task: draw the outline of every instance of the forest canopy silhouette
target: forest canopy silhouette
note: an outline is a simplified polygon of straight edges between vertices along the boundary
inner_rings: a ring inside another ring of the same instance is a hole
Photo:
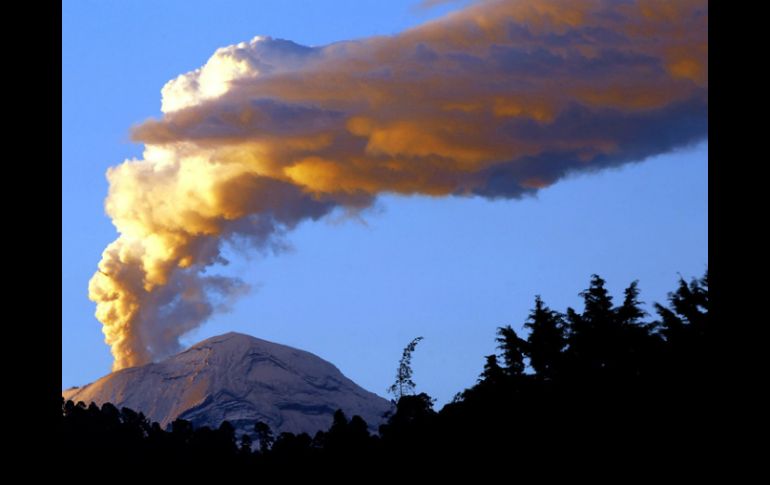
[[[61,400],[59,420],[61,456],[70,464],[85,464],[115,455],[134,463],[183,466],[204,462],[224,463],[230,469],[277,471],[290,475],[355,466],[381,470],[394,464],[418,466],[458,459],[480,464],[493,457],[507,457],[505,464],[520,471],[550,473],[544,463],[559,464],[616,461],[635,463],[654,460],[672,460],[707,446],[710,431],[708,421],[721,385],[715,371],[720,359],[713,344],[719,325],[710,313],[708,272],[688,282],[680,278],[666,305],[654,303],[655,317],[644,312],[636,280],[615,300],[600,276],[592,275],[588,288],[581,292],[583,308],[560,312],[549,308],[540,296],[535,296],[534,307],[523,322],[521,336],[510,324],[497,329],[498,354],[486,356],[484,369],[475,385],[458,393],[453,400],[438,411],[433,408],[434,400],[413,382],[409,358],[421,336],[412,341],[405,350],[393,389],[398,398],[395,410],[373,436],[361,416],[348,417],[339,409],[330,428],[315,435],[282,433],[276,437],[265,423],[255,422],[253,435],[238,436],[228,421],[217,429],[195,428],[187,421],[177,418],[166,431],[133,409]]]

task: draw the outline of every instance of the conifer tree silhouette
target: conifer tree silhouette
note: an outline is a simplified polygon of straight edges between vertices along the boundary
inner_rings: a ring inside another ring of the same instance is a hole
[[[395,383],[389,387],[387,391],[394,395],[396,401],[398,401],[404,396],[412,393],[416,386],[412,378],[411,357],[419,341],[423,340],[422,335],[412,340],[404,349],[397,370]]]

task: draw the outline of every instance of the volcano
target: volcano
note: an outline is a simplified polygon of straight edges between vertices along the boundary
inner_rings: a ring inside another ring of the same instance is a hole
[[[348,418],[359,414],[374,432],[384,420],[384,415],[393,409],[391,402],[362,388],[346,377],[332,364],[309,352],[238,333],[228,333],[201,341],[188,349],[159,362],[123,369],[109,374],[88,385],[68,389],[62,392],[64,399],[100,405],[108,401],[119,408],[127,407],[140,412],[166,429],[176,418],[188,420],[195,426],[218,427],[225,419],[234,426],[238,437],[244,433],[253,434],[254,423],[259,420],[269,425],[276,436],[282,432],[315,434],[318,430],[327,430],[332,422],[334,412],[340,408]]]

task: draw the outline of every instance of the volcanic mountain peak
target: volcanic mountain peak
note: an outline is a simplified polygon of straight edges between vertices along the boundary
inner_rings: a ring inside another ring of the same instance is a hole
[[[187,419],[197,426],[217,427],[225,419],[233,424],[238,435],[251,431],[257,419],[266,422],[276,434],[286,431],[297,433],[304,432],[311,434],[329,428],[334,411],[341,408],[348,417],[359,414],[374,430],[383,420],[383,415],[392,409],[391,403],[373,393],[364,390],[342,374],[334,365],[308,352],[238,333],[232,332],[201,341],[184,351],[159,362],[121,370],[107,375],[88,385],[63,391],[64,398],[87,403],[92,401],[100,405],[106,402],[143,412],[147,417],[165,427],[177,418]]]

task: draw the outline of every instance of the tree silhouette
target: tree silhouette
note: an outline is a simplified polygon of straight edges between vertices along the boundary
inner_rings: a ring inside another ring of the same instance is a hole
[[[404,348],[402,356],[400,360],[396,375],[396,379],[393,385],[388,388],[387,392],[392,393],[398,402],[404,396],[413,392],[416,386],[412,379],[411,358],[417,344],[424,338],[421,336],[414,339]]]
[[[505,372],[513,376],[518,376],[523,374],[525,366],[524,361],[527,346],[527,342],[519,337],[509,324],[508,326],[498,328],[496,341],[499,343],[498,347],[501,351],[505,365]]]
[[[640,307],[641,303],[638,298],[639,292],[638,285],[638,281],[633,281],[624,291],[624,300],[622,305],[617,310],[617,316],[620,324],[624,326],[633,325],[637,325],[646,314]]]
[[[497,356],[495,354],[486,356],[486,362],[482,373],[479,379],[481,381],[485,381],[494,384],[500,383],[506,376],[504,369],[500,367],[497,360]]]
[[[530,360],[530,364],[538,376],[544,379],[553,379],[561,363],[562,352],[567,342],[564,325],[564,317],[559,313],[548,308],[543,302],[539,294],[535,299],[535,306],[524,325],[530,332],[527,341],[527,353]]]
[[[243,455],[250,455],[253,442],[251,437],[247,434],[242,434],[239,444],[239,452]]]
[[[237,449],[236,444],[235,429],[229,421],[225,420],[219,426],[217,436],[218,441],[217,448],[221,451],[227,454],[234,454]]]
[[[670,309],[655,302],[655,308],[661,319],[657,324],[663,337],[676,346],[688,340],[700,338],[705,333],[708,322],[709,301],[708,296],[708,271],[702,279],[692,279],[689,285],[680,277],[677,290],[668,294]]]
[[[587,376],[597,375],[607,368],[614,343],[616,314],[613,310],[612,298],[605,287],[605,280],[594,273],[591,278],[589,288],[579,293],[584,301],[584,310],[582,314],[578,314],[572,308],[568,308],[567,319],[569,326],[569,334],[568,338],[569,350],[568,356],[572,357],[571,367]]]
[[[261,421],[256,421],[254,428],[258,441],[261,454],[262,453],[266,453],[272,446],[274,441],[273,434],[269,426],[265,423]]]

